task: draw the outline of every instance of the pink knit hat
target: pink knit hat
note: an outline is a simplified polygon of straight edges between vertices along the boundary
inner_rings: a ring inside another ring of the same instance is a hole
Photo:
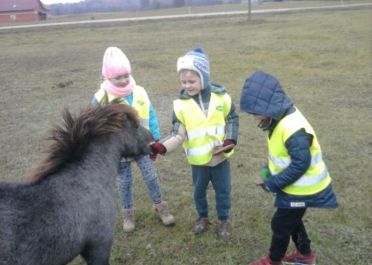
[[[103,82],[101,83],[101,87],[107,92],[115,96],[121,97],[129,95],[133,90],[135,85],[136,85],[135,81],[131,75],[130,75],[129,79],[129,83],[124,87],[114,85],[109,79],[114,78],[121,75],[131,74],[131,66],[129,61],[127,57],[119,48],[115,47],[110,47],[106,49],[103,57],[102,74],[103,78]]]
[[[119,48],[115,47],[110,47],[106,49],[106,50],[103,57],[102,74],[103,78],[105,79],[109,79],[115,77],[119,75],[130,74],[131,72],[131,66],[129,61],[126,55]]]

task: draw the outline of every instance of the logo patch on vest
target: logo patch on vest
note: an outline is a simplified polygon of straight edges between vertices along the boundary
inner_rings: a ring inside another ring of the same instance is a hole
[[[219,111],[223,111],[223,106],[219,105],[220,106],[216,106],[216,110]]]
[[[140,100],[137,100],[137,103],[141,106],[145,104],[145,102]]]
[[[306,206],[305,202],[290,202],[290,206],[295,208],[296,207],[305,207]]]

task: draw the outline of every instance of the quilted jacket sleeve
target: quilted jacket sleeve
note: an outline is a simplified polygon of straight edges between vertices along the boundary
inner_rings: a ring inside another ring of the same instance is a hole
[[[278,174],[271,177],[265,183],[269,189],[273,192],[277,192],[287,186],[291,184],[297,180],[306,172],[310,165],[311,161],[311,157],[310,148],[313,137],[311,134],[306,133],[304,129],[301,129],[295,133],[287,140],[285,144],[289,154],[291,158],[291,162],[289,166],[284,170]]]

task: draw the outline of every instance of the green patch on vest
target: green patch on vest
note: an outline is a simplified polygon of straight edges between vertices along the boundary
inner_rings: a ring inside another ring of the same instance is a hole
[[[216,110],[222,112],[223,110],[223,106],[219,105],[217,107],[216,105]]]
[[[146,103],[145,102],[141,100],[137,100],[137,103],[141,106],[142,106]]]

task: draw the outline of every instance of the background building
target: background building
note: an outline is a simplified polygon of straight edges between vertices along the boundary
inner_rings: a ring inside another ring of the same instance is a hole
[[[34,21],[45,20],[47,16],[47,10],[39,0],[0,0],[0,23],[21,22],[29,22]]]

